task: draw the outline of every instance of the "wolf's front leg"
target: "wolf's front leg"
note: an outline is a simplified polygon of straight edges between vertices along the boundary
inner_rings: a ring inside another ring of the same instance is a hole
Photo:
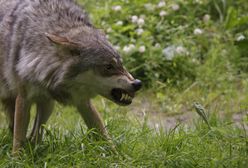
[[[113,152],[116,154],[118,154],[118,153],[114,144],[112,140],[107,131],[106,127],[105,127],[103,122],[99,114],[95,108],[92,104],[90,100],[85,100],[82,105],[77,106],[78,110],[83,118],[86,124],[89,129],[95,128],[103,137],[106,140],[110,143],[112,151]]]
[[[37,110],[35,120],[32,131],[29,137],[29,140],[33,143],[39,143],[42,139],[43,131],[43,127],[42,125],[46,123],[50,116],[53,110],[54,106],[54,101],[48,98],[41,98],[40,100],[36,102],[37,108]]]
[[[12,150],[13,154],[16,154],[22,146],[26,139],[26,135],[30,117],[30,104],[26,97],[26,94],[23,92],[19,92],[16,98],[15,105],[14,125],[13,148]]]
[[[102,120],[99,114],[96,110],[94,106],[92,104],[90,100],[86,100],[81,104],[77,106],[77,108],[79,112],[83,118],[86,124],[89,129],[95,128],[106,140],[110,140],[112,138],[110,138]]]

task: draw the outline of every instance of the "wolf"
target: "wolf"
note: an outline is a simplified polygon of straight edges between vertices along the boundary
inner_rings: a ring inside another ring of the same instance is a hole
[[[6,113],[9,124],[9,128],[13,135],[13,153],[18,152],[25,142],[30,118],[30,108],[32,104],[36,104],[36,115],[33,128],[30,135],[30,141],[36,142],[41,140],[43,131],[42,125],[46,123],[53,110],[55,101],[65,105],[75,106],[89,128],[95,128],[104,138],[109,139],[108,133],[99,114],[91,102],[91,99],[98,95],[102,96],[120,105],[127,105],[131,104],[136,92],[141,88],[142,84],[140,80],[134,78],[124,67],[121,57],[108,40],[103,32],[95,27],[91,22],[86,11],[73,0],[0,0],[0,99]]]

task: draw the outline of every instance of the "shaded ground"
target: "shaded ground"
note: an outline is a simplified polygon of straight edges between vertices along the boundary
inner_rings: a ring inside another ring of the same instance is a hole
[[[193,108],[186,108],[186,107],[183,109],[187,109],[182,113],[168,113],[156,112],[157,107],[155,109],[154,104],[144,97],[143,100],[137,101],[134,103],[137,105],[132,106],[129,113],[130,115],[134,115],[134,117],[138,118],[136,119],[143,122],[146,121],[151,128],[155,128],[156,130],[160,130],[161,128],[165,131],[171,130],[177,126],[182,124],[186,126],[189,126],[193,124],[193,122],[197,121],[197,120],[201,119],[200,117]],[[240,128],[245,129],[248,133],[248,110],[243,108],[244,109],[240,108],[238,112],[230,113],[232,114],[227,114],[223,111],[220,110],[217,114],[221,119],[228,119],[231,120],[229,121],[234,123],[234,125]],[[207,115],[212,115],[211,113]],[[215,112],[217,111],[212,111]]]

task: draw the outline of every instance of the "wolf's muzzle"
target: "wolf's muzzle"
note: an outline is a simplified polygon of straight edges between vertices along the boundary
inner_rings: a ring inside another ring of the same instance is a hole
[[[132,103],[132,99],[134,98],[135,94],[136,91],[140,90],[142,86],[142,82],[139,80],[138,79],[134,80],[131,84],[131,86],[130,90],[127,89],[115,88],[111,90],[111,94],[114,101],[120,105],[128,105]]]

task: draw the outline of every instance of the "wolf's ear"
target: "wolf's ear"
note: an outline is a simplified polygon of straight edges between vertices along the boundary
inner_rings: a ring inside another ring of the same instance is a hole
[[[51,41],[56,44],[61,45],[68,47],[79,47],[79,44],[76,43],[71,41],[66,37],[64,37],[48,33],[45,33],[45,36]]]

